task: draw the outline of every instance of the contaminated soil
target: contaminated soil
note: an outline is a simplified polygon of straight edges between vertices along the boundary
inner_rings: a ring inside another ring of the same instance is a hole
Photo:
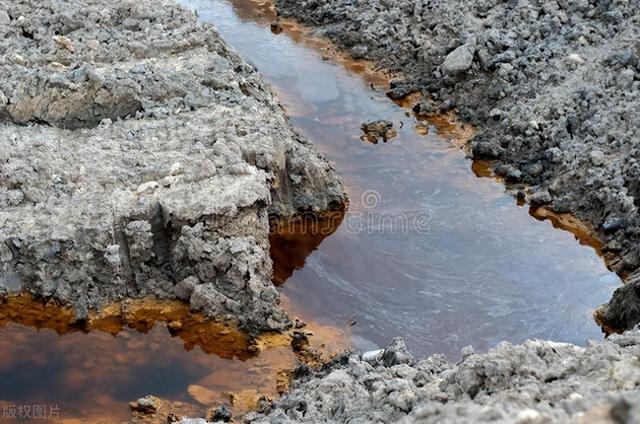
[[[471,347],[463,350],[463,360],[456,364],[448,362],[444,356],[438,354],[418,361],[408,353],[401,339],[394,340],[386,349],[362,353],[346,354],[319,371],[309,371],[295,382],[289,393],[279,400],[261,405],[261,409],[245,416],[245,422],[261,423],[334,422],[367,423],[373,422],[432,423],[635,423],[640,419],[638,383],[640,385],[640,333],[632,331],[583,348],[568,344],[533,340],[517,345],[503,343],[486,353],[477,355]]]
[[[0,296],[26,292],[73,309],[77,319],[84,319],[108,303],[146,297],[182,300],[206,316],[235,324],[251,334],[290,328],[293,323],[279,307],[279,294],[271,281],[272,263],[269,254],[270,221],[284,223],[301,214],[320,215],[343,210],[347,201],[343,188],[329,163],[310,142],[293,131],[278,102],[256,69],[229,50],[212,27],[199,23],[196,14],[169,1],[85,0],[40,2],[2,0],[0,10]]]

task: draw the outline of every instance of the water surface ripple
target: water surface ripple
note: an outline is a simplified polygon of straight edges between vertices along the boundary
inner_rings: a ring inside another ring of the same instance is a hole
[[[442,352],[456,358],[461,348],[470,344],[483,351],[502,340],[519,342],[527,338],[542,338],[584,344],[588,338],[601,338],[601,333],[591,317],[592,310],[605,301],[619,282],[590,247],[580,245],[570,233],[554,229],[549,222],[536,221],[506,193],[500,182],[475,176],[463,152],[431,126],[428,135],[419,135],[413,128],[416,121],[361,76],[330,61],[323,60],[323,52],[285,34],[272,34],[268,4],[243,0],[185,0],[181,3],[196,10],[202,20],[213,24],[232,48],[258,67],[277,92],[294,125],[324,151],[344,180],[352,203],[350,213],[336,233],[326,239],[282,287],[282,292],[295,303],[316,317],[338,325],[351,325],[361,347],[387,344],[392,337],[404,336],[412,352],[423,354]],[[359,140],[361,123],[380,118],[391,120],[399,130],[398,138],[376,145]],[[421,217],[422,226],[409,225],[409,231],[392,231],[397,222],[412,222]],[[373,193],[373,204],[363,204],[362,197]]]

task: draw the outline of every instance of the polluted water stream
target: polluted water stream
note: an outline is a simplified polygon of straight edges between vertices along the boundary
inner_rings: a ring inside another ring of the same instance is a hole
[[[444,119],[419,120],[384,95],[387,79],[363,63],[346,60],[321,41],[305,35],[305,31],[288,21],[271,31],[275,15],[270,4],[245,0],[184,0],[179,3],[197,11],[202,21],[213,24],[232,48],[257,67],[273,87],[296,128],[320,147],[342,177],[350,198],[349,209],[331,236],[288,235],[273,238],[274,278],[285,300],[285,310],[309,323],[315,344],[334,351],[351,345],[364,350],[384,346],[394,337],[404,337],[410,350],[419,356],[442,352],[455,361],[462,347],[472,345],[481,352],[504,340],[517,343],[530,337],[582,344],[603,337],[592,317],[593,310],[606,301],[620,283],[587,239],[553,227],[554,221],[533,219],[528,206],[519,206],[500,182],[484,176],[483,166],[468,161],[462,148],[469,131]],[[81,327],[68,321],[65,310],[50,310],[22,297],[6,304],[0,312],[0,403],[8,412],[24,406],[48,417],[37,422],[121,422],[130,420],[129,402],[149,393],[163,400],[163,410],[202,417],[210,407],[227,403],[237,415],[255,406],[260,395],[277,396],[287,372],[300,362],[285,340],[268,340],[257,350],[242,345],[242,336],[211,328],[176,305],[137,305],[133,310]],[[366,135],[361,124],[382,119],[393,124],[392,130],[382,124]],[[166,422],[166,416],[159,414],[157,422]]]
[[[180,3],[197,11],[201,20],[214,25],[231,48],[255,65],[272,85],[296,128],[320,147],[334,165],[346,184],[351,205],[339,229],[316,248],[280,288],[291,301],[327,324],[351,326],[356,345],[364,349],[386,345],[393,337],[404,336],[411,351],[419,356],[441,352],[455,359],[461,348],[470,344],[483,351],[503,340],[519,343],[527,338],[541,338],[583,344],[590,338],[601,339],[601,331],[592,318],[593,310],[609,299],[611,293],[620,283],[619,278],[607,268],[593,247],[580,243],[572,233],[555,229],[550,220],[542,221],[532,218],[528,206],[519,206],[498,180],[478,177],[483,168],[467,159],[461,145],[468,133],[442,119],[421,122],[385,96],[385,79],[368,70],[366,64],[336,58],[320,41],[304,35],[303,29],[284,21],[281,32],[270,27],[276,16],[270,3],[245,0],[185,0]],[[375,143],[363,136],[362,124],[381,119],[392,122],[396,136]]]

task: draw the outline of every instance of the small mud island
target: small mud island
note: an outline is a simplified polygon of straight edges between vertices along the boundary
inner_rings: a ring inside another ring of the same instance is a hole
[[[274,96],[255,68],[230,51],[212,28],[199,24],[195,13],[166,1],[67,1],[0,1],[0,70],[0,295],[24,292],[72,306],[79,320],[108,303],[149,296],[165,299],[181,299],[209,317],[230,321],[251,332],[286,329],[293,324],[278,306],[279,296],[271,281],[272,264],[269,254],[269,221],[282,222],[304,213],[321,214],[345,207],[344,191],[332,168],[312,144],[293,131]]]

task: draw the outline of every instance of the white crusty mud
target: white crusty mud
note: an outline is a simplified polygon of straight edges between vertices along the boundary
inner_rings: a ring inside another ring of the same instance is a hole
[[[463,350],[463,360],[457,364],[450,363],[440,354],[418,361],[406,351],[403,340],[397,339],[381,353],[367,354],[346,354],[316,373],[308,371],[294,383],[289,393],[274,402],[263,402],[259,411],[246,415],[242,422],[266,423],[427,423],[474,424],[478,423],[515,424],[569,423],[580,424],[628,424],[640,422],[640,332],[634,331],[622,336],[612,336],[609,341],[594,343],[585,348],[568,344],[531,340],[519,345],[503,343],[484,354],[477,354],[470,348]]]
[[[508,181],[512,189],[536,206],[544,206],[556,212],[569,212],[590,224],[603,243],[603,252],[615,255],[609,266],[623,275],[640,268],[640,165],[640,8],[637,1],[617,0],[533,0],[511,1],[484,0],[275,0],[278,13],[317,27],[316,33],[329,38],[356,56],[373,60],[401,76],[392,83],[389,95],[398,98],[420,91],[424,99],[416,107],[416,112],[427,115],[455,109],[460,118],[477,126],[478,132],[471,145],[473,157],[496,160],[494,170]],[[617,317],[614,309],[607,315],[613,322],[639,323],[640,315]]]
[[[108,302],[145,296],[182,299],[211,317],[230,319],[253,331],[284,329],[291,323],[278,306],[279,296],[270,280],[272,266],[269,254],[269,219],[286,219],[301,213],[318,213],[341,208],[345,202],[344,190],[329,164],[311,143],[294,132],[270,89],[255,69],[228,49],[213,28],[199,24],[196,14],[169,1],[135,0],[0,0],[0,295],[24,291],[74,307],[79,319]]]

